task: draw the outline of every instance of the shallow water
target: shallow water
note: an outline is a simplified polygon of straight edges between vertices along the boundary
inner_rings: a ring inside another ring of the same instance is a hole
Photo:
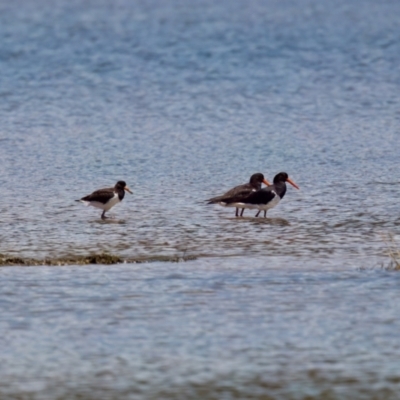
[[[389,265],[386,242],[390,236],[399,244],[400,208],[399,134],[400,120],[400,3],[393,1],[340,1],[322,3],[315,0],[247,1],[90,1],[40,0],[36,2],[13,1],[0,3],[0,183],[2,194],[0,209],[0,254],[41,259],[108,252],[130,260],[197,258],[185,264],[130,264],[104,268],[8,268],[1,270],[3,311],[0,393],[5,396],[52,398],[70,393],[99,399],[100,381],[106,385],[102,396],[111,398],[142,391],[144,397],[250,398],[270,394],[277,397],[391,398],[398,390],[396,327],[396,274],[381,270]],[[286,171],[302,190],[289,187],[285,199],[264,218],[254,218],[255,211],[245,211],[245,218],[234,218],[234,210],[204,204],[205,200],[249,179],[251,173],[262,172],[270,181],[279,171]],[[98,188],[112,185],[122,178],[134,192],[110,212],[114,220],[101,222],[99,210],[82,206],[74,201]],[[268,292],[263,290],[265,279],[273,280]],[[213,297],[220,284],[223,298]],[[117,314],[126,321],[118,326]]]
[[[276,398],[295,399],[346,399],[397,398],[400,387],[399,304],[397,300],[400,281],[400,274],[381,270],[360,270],[351,263],[344,263],[341,268],[316,258],[305,268],[297,258],[287,257],[254,258],[251,262],[245,257],[223,258],[219,257],[179,263],[159,263],[88,267],[5,267],[0,270],[1,281],[0,300],[2,311],[0,319],[1,367],[0,398],[45,399],[67,398],[92,399],[106,398],[159,399],[193,398],[210,399]]]

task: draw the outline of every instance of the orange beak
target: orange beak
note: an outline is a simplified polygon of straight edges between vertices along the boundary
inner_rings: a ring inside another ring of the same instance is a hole
[[[271,185],[266,179],[262,179],[264,180],[262,181],[265,185],[270,186]]]
[[[296,184],[289,178],[287,178],[287,182],[291,184],[291,185],[297,189],[301,189],[296,185],[298,184]]]
[[[133,194],[131,190],[126,186],[125,186],[124,190],[130,193],[131,194]]]

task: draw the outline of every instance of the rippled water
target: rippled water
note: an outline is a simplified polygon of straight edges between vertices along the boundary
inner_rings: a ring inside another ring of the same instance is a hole
[[[400,387],[399,346],[398,333],[400,328],[398,295],[400,275],[382,270],[359,270],[350,263],[344,263],[341,268],[320,259],[311,260],[306,271],[297,258],[274,257],[250,260],[241,257],[204,259],[181,263],[159,263],[98,267],[6,267],[1,269],[0,303],[2,310],[0,321],[1,365],[0,398],[45,399],[123,399],[271,399],[397,399]]]
[[[70,390],[77,396],[88,387],[96,387],[104,369],[110,397],[144,386],[147,398],[184,394],[200,397],[249,398],[268,393],[296,398],[314,396],[326,389],[331,396],[362,395],[363,389],[388,398],[398,383],[393,360],[400,352],[390,337],[398,330],[395,321],[382,323],[380,312],[394,313],[397,276],[380,270],[388,264],[386,237],[399,238],[400,212],[399,128],[400,124],[400,3],[393,1],[272,1],[145,0],[85,1],[45,0],[0,2],[0,184],[2,195],[0,210],[0,254],[40,259],[106,251],[130,259],[160,259],[167,256],[198,258],[186,264],[116,266],[111,268],[4,269],[2,330],[8,334],[6,348],[15,349],[3,357],[1,385],[22,397],[25,388],[8,382],[24,375],[31,380],[26,392],[60,381],[60,397]],[[263,172],[268,179],[285,170],[301,188],[299,192],[289,186],[285,199],[263,219],[254,219],[255,211],[246,211],[244,219],[234,219],[234,210],[207,205],[203,201],[247,180],[253,172]],[[135,193],[111,211],[116,220],[103,223],[97,209],[83,207],[74,201],[100,187],[111,186],[122,178]],[[136,314],[119,310],[130,330],[126,359],[118,365],[126,337],[111,316],[103,321],[103,312],[112,313],[125,307],[139,307]],[[239,289],[222,290],[234,304],[202,293],[230,278]],[[248,305],[240,311],[245,319],[254,315],[247,334],[231,313],[243,301]],[[183,269],[188,278],[157,280]],[[163,353],[147,370],[148,357],[157,357],[152,348]],[[142,301],[166,321],[155,321]],[[114,277],[99,284],[91,281],[110,274]],[[296,311],[288,317],[279,313],[287,307]],[[271,279],[270,291],[261,291],[266,279]],[[251,274],[256,292],[246,289]],[[219,376],[228,376],[227,393]],[[327,310],[336,316],[320,322]],[[282,376],[279,388],[272,385],[276,376]],[[285,332],[297,337],[285,344]],[[199,392],[204,384],[211,389],[204,396]],[[37,334],[45,319],[50,326]],[[194,381],[184,376],[194,369]],[[340,381],[346,375],[357,383]],[[66,325],[72,332],[62,336]],[[177,291],[166,289],[177,284]],[[32,284],[35,289],[21,290]]]

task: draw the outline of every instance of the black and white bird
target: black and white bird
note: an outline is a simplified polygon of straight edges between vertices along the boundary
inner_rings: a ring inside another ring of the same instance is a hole
[[[89,205],[103,210],[101,217],[102,219],[106,219],[105,213],[110,210],[113,206],[122,201],[125,195],[125,190],[132,194],[131,190],[126,185],[125,181],[118,181],[114,187],[109,188],[105,188],[97,190],[90,194],[76,201],[84,203],[85,205]]]
[[[234,187],[224,194],[207,200],[208,204],[219,204],[226,207],[236,207],[236,211],[235,216],[238,217],[239,215],[239,207],[241,210],[240,216],[243,216],[244,209],[248,207],[241,201],[246,198],[250,195],[260,190],[261,189],[261,185],[263,182],[267,186],[271,184],[263,177],[265,176],[261,173],[255,173],[250,177],[250,181],[248,183]]]
[[[264,217],[266,217],[267,210],[268,210],[276,206],[284,196],[286,192],[286,182],[290,183],[293,186],[297,189],[299,189],[296,183],[291,180],[286,172],[280,172],[274,177],[273,184],[267,187],[251,193],[245,198],[235,199],[237,198],[232,198],[230,201],[236,204],[239,201],[247,208],[259,210],[256,216],[257,218],[261,211],[264,211]]]

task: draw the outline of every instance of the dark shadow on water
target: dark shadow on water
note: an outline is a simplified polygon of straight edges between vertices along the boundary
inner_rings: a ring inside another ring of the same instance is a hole
[[[287,220],[283,218],[259,218],[261,217],[256,218],[250,218],[250,219],[253,223],[260,224],[272,225],[281,226],[289,226],[290,224],[291,223]]]
[[[93,220],[89,221],[92,223],[105,224],[126,224],[126,221],[124,220],[112,218],[111,217],[104,220],[100,219]]]
[[[224,219],[240,222],[249,222],[257,224],[275,225],[280,226],[289,226],[290,222],[287,220],[283,218],[277,218],[251,217],[225,217]]]

